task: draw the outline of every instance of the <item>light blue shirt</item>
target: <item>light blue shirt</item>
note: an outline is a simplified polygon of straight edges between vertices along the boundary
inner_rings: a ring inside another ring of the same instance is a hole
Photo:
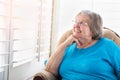
[[[59,73],[62,78],[62,80],[118,80],[118,77],[120,80],[120,47],[113,42],[112,40],[105,38],[100,38],[95,44],[87,48],[83,49],[79,49],[76,47],[76,43],[72,44],[71,46],[67,47],[65,53],[64,52],[64,57],[61,64],[59,68]]]

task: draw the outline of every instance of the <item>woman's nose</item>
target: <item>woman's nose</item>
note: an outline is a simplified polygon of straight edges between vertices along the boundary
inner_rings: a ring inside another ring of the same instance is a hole
[[[74,25],[74,28],[80,28],[80,27],[76,22]]]

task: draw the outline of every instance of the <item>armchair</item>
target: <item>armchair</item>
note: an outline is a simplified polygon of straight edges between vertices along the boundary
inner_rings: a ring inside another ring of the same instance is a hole
[[[33,80],[60,80],[60,78],[56,77],[51,73],[45,70],[44,70],[40,72],[36,74],[35,73]],[[113,31],[107,28],[104,28],[103,31],[103,37],[106,37],[114,41],[116,41],[114,42],[120,46],[120,36]],[[58,45],[59,45],[67,39],[72,33],[72,29],[70,30],[69,30],[63,34],[59,41],[58,40]]]

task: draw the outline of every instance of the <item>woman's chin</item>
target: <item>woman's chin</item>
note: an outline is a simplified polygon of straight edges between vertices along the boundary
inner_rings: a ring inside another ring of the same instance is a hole
[[[73,32],[73,36],[78,39],[80,35],[80,34],[75,32],[74,34]]]

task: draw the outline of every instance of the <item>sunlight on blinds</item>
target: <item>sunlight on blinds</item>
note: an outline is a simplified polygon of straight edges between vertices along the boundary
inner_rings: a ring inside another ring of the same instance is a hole
[[[11,23],[12,25],[13,42],[14,40],[13,45],[13,66],[17,66],[21,64],[25,63],[32,60],[32,59],[36,58],[37,52],[38,54],[37,49],[38,47],[37,42],[39,37],[38,36],[39,25],[40,21],[39,17],[40,13],[40,8],[41,4],[39,0],[25,0],[23,1],[19,0],[15,0],[14,2],[13,0],[12,13],[13,16],[12,19]]]
[[[51,23],[52,17],[51,19],[52,15],[52,1],[54,0],[42,0],[42,4],[41,13],[42,11],[41,15],[40,20],[41,18],[41,22],[40,26],[41,24],[40,33],[40,59],[42,62],[43,64],[45,60],[48,59],[50,51],[50,46],[51,32]]]
[[[3,28],[4,28],[6,27],[2,25],[4,25],[4,19],[2,15],[3,15],[3,7],[2,9],[3,5],[4,4],[0,4],[0,72],[3,71],[3,68],[1,68],[5,63],[5,59],[3,55],[2,55],[4,51],[5,53],[5,43],[2,42],[5,40],[5,33]]]
[[[18,66],[22,64],[32,60],[36,58],[38,58],[42,60],[48,58],[50,51],[51,25],[52,7],[52,0],[14,0],[8,0],[5,2],[1,0],[0,1],[0,39],[0,65],[1,65],[5,62],[2,60],[6,59],[2,56],[4,53],[6,54],[10,54],[9,59],[10,57],[9,62],[13,64],[13,67]],[[8,55],[7,56],[7,62],[8,60]],[[41,52],[41,54],[37,54],[40,52]],[[3,4],[4,2],[4,6]]]
[[[9,6],[8,8],[8,4],[5,3],[8,3],[4,0],[0,0],[0,80],[4,80],[2,79],[7,80],[8,66],[9,66],[8,59],[9,53],[8,48],[9,44],[8,33],[9,32],[8,25],[9,24],[8,19],[9,21],[8,14],[9,14],[7,10],[8,10]]]

